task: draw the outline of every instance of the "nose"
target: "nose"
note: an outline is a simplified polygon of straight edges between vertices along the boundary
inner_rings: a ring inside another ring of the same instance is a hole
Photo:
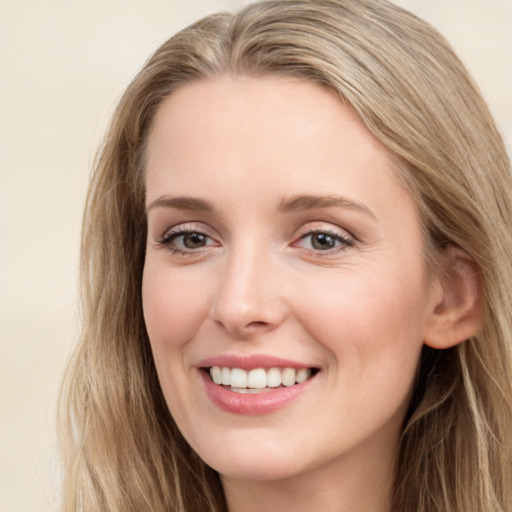
[[[246,338],[259,333],[270,331],[278,327],[286,317],[288,308],[284,299],[284,289],[278,284],[283,282],[281,270],[276,257],[254,247],[232,252],[226,260],[223,268],[218,277],[216,294],[212,304],[211,317],[219,326],[237,338]]]

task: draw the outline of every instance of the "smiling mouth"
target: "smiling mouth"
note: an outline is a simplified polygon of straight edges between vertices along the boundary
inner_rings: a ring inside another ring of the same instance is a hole
[[[269,391],[276,388],[289,387],[300,384],[313,377],[319,370],[315,368],[302,368],[298,369],[286,367],[284,368],[277,367],[267,368],[258,368],[247,371],[243,369],[226,367],[213,366],[205,369],[209,374],[211,379],[215,384],[220,385],[233,392],[240,393],[259,393]]]

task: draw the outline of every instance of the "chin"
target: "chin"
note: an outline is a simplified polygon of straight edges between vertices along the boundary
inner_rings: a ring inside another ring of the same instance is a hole
[[[284,480],[295,476],[301,472],[299,467],[291,464],[290,459],[286,461],[264,458],[256,454],[251,457],[253,460],[228,460],[214,461],[216,464],[209,464],[223,477],[239,480],[262,481],[271,481]]]
[[[317,465],[310,458],[309,454],[299,447],[276,439],[263,442],[249,442],[246,436],[234,434],[237,439],[232,443],[228,438],[215,443],[215,446],[199,446],[194,448],[203,461],[218,472],[221,476],[234,479],[262,481],[269,481],[286,479],[307,471]]]

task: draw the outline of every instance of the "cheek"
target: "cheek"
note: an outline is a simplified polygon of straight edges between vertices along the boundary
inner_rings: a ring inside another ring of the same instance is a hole
[[[422,335],[428,294],[420,274],[403,275],[399,273],[382,276],[382,273],[361,273],[353,271],[339,274],[327,283],[309,281],[308,291],[297,304],[301,311],[297,315],[304,319],[304,327],[330,351],[352,361],[356,364],[365,365],[372,361],[388,357],[415,365],[422,343]]]
[[[166,349],[172,350],[178,348],[192,338],[202,320],[208,312],[208,299],[204,293],[204,288],[186,279],[178,277],[167,270],[161,269],[150,261],[145,265],[142,288],[143,310],[147,330],[155,355],[159,350]]]

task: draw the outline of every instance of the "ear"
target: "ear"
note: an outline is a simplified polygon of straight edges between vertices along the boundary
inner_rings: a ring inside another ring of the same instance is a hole
[[[466,252],[456,247],[448,246],[441,257],[441,266],[433,288],[434,290],[430,317],[426,325],[424,336],[424,343],[433,349],[445,349],[463,342],[479,332],[482,322],[482,295],[479,268]]]

